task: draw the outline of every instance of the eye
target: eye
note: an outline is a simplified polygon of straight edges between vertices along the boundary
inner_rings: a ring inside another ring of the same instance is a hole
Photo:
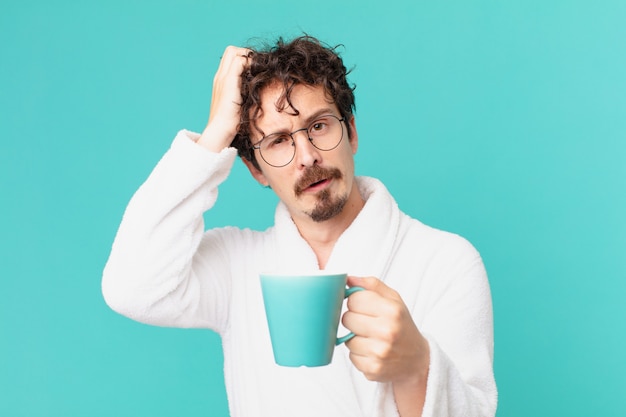
[[[266,137],[263,141],[266,148],[272,148],[281,147],[290,144],[291,140],[289,135],[280,134],[271,135]]]
[[[319,134],[324,132],[328,127],[328,123],[324,120],[318,120],[313,123],[310,127],[309,131],[312,133]]]

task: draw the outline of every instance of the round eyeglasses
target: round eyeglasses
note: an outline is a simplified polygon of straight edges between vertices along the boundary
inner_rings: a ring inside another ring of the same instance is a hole
[[[324,151],[329,151],[335,149],[340,143],[343,137],[343,124],[345,118],[339,118],[333,115],[324,115],[318,117],[305,128],[299,129],[289,133],[284,132],[267,135],[253,145],[253,149],[258,149],[263,160],[268,164],[274,167],[282,167],[287,165],[293,160],[296,151],[295,142],[293,135],[301,131],[306,131],[308,139],[315,148]]]

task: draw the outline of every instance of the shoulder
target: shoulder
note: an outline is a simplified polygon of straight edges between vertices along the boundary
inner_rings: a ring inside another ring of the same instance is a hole
[[[226,226],[224,227],[219,227],[207,230],[204,234],[202,240],[202,245],[217,245],[227,247],[234,247],[240,249],[246,246],[259,244],[273,234],[274,226],[262,231],[250,229],[251,228],[241,228],[233,226]]]
[[[430,250],[435,252],[444,251],[451,255],[455,254],[459,256],[479,256],[477,249],[464,237],[459,234],[439,229],[425,224],[418,220],[403,213],[400,227],[403,232],[403,239],[419,245],[426,245]]]
[[[410,259],[414,266],[413,270],[425,282],[437,283],[437,286],[460,285],[460,280],[469,285],[481,284],[486,282],[487,275],[482,258],[479,252],[469,240],[458,234],[438,229],[427,225],[417,220],[405,215],[402,222],[402,237],[398,243],[398,251],[404,259]]]
[[[400,290],[407,304],[420,311],[428,311],[442,300],[455,300],[468,297],[474,299],[480,306],[488,302],[490,293],[487,273],[480,253],[465,237],[429,226],[407,216],[403,221],[403,236],[398,245],[397,264],[390,278],[395,286]],[[402,264],[404,269],[398,269]]]

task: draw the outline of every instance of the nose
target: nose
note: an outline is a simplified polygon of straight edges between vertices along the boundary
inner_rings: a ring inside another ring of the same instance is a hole
[[[295,154],[295,161],[298,167],[308,167],[322,162],[321,152],[311,143],[308,134],[307,129],[301,129],[291,134],[296,149]]]

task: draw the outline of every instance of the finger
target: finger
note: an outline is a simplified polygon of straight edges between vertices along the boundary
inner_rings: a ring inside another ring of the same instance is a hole
[[[250,56],[253,51],[247,48],[238,47],[236,46],[230,45],[225,48],[221,61],[229,61],[236,57],[241,57],[246,58]]]
[[[379,293],[372,290],[354,292],[347,300],[347,310],[344,314],[346,322],[344,325],[355,333],[375,337],[379,337],[382,335],[387,335],[389,331],[397,326],[407,314],[407,309],[400,296],[384,297]]]
[[[234,53],[234,46],[227,46],[224,51],[220,59],[220,60],[216,74],[220,74],[219,73],[224,71],[227,66],[229,65],[232,60],[232,56]]]
[[[351,339],[345,343],[346,347],[348,348],[351,354],[361,356],[368,356],[368,342],[366,337],[356,336]]]
[[[355,368],[362,372],[363,372],[363,370],[368,368],[368,366],[370,359],[365,355],[358,354],[350,350],[349,357]]]
[[[358,354],[352,351],[350,351],[349,357],[355,368],[362,372],[367,379],[371,381],[378,381],[382,382],[384,377],[383,374],[383,365],[380,361],[373,357],[365,354]]]
[[[363,288],[367,290],[373,291],[379,294],[384,297],[388,298],[392,298],[396,299],[398,296],[397,292],[383,283],[380,279],[373,277],[364,277],[348,276],[348,282],[347,280],[349,286],[358,286]]]
[[[346,304],[348,311],[368,316],[378,316],[380,307],[387,302],[380,294],[370,290],[356,292],[349,296]]]
[[[352,354],[377,360],[384,360],[390,357],[392,353],[391,346],[383,341],[373,338],[356,336],[346,343],[346,345]]]
[[[216,78],[219,78],[219,75],[223,74],[227,74],[231,72],[235,67],[242,68],[246,65],[248,58],[252,55],[253,51],[247,48],[236,47],[231,45],[226,47],[220,61],[216,74]],[[239,74],[241,71],[239,69]]]
[[[397,339],[400,333],[401,326],[401,322],[396,319],[381,315],[367,315],[350,311],[346,311],[341,320],[344,327],[349,330],[357,336],[375,340],[383,341],[390,343]]]
[[[370,323],[373,317],[358,313],[348,310],[342,315],[341,322],[344,327],[356,335],[366,337],[370,336],[371,323]]]

